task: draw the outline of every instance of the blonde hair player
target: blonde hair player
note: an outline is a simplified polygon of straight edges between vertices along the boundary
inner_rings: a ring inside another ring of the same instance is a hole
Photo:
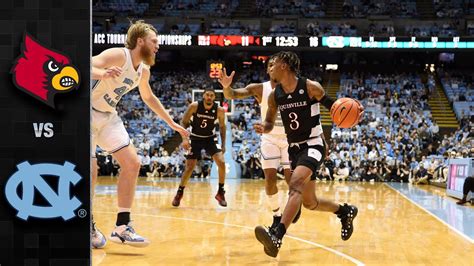
[[[159,100],[153,93],[149,84],[150,74],[149,68],[155,64],[155,56],[159,49],[157,31],[153,26],[142,21],[137,21],[128,28],[126,43],[124,48],[109,48],[98,55],[92,57],[92,74],[93,84],[91,94],[92,113],[91,118],[91,129],[92,141],[91,145],[92,161],[92,196],[97,178],[97,160],[95,156],[95,150],[97,145],[112,155],[119,163],[121,170],[117,186],[118,202],[118,211],[115,229],[111,233],[110,240],[117,243],[126,244],[137,247],[144,247],[149,245],[150,241],[136,233],[130,222],[130,214],[135,192],[137,179],[140,167],[140,160],[121,119],[117,114],[116,107],[122,96],[138,86],[141,98],[152,111],[169,125],[173,129],[179,132],[185,140],[189,136],[188,132],[178,124],[174,122]],[[105,236],[95,226],[93,220],[91,235],[93,248],[102,248],[106,242]]]
[[[262,134],[260,147],[261,151],[262,169],[263,167],[265,178],[265,190],[267,197],[267,201],[273,213],[273,222],[270,228],[274,228],[280,223],[282,211],[277,185],[277,171],[281,164],[284,169],[285,179],[288,185],[291,174],[288,151],[288,143],[286,137],[285,130],[282,123],[281,117],[278,115],[276,119],[275,125],[271,132]],[[220,74],[219,81],[223,87],[224,96],[228,99],[241,99],[251,97],[255,97],[261,108],[262,123],[265,119],[268,107],[268,97],[274,89],[276,85],[275,81],[271,79],[262,83],[252,83],[243,88],[233,89],[231,86],[235,72],[233,71],[228,77],[225,67]],[[274,62],[274,58],[270,57],[267,62],[267,75]],[[296,222],[300,217],[301,209],[293,221]]]

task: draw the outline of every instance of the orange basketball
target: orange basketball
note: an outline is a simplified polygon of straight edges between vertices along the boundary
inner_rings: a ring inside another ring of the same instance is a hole
[[[331,108],[330,113],[332,120],[338,127],[343,128],[349,128],[353,127],[358,124],[360,118],[361,112],[360,108],[361,106],[360,102],[351,98],[341,98],[337,100],[334,103]]]

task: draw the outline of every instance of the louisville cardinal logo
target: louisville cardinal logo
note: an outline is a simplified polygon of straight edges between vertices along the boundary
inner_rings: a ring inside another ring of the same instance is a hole
[[[45,47],[38,42],[27,33],[25,33],[20,56],[16,59],[11,70],[13,77],[13,81],[16,87],[32,96],[54,108],[54,97],[56,93],[65,93],[77,88],[80,83],[79,73],[76,67],[71,65],[71,60],[65,55],[51,49]]]

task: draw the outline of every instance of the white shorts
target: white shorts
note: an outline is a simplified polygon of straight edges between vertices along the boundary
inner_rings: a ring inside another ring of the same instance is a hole
[[[261,161],[263,169],[274,168],[272,169],[277,169],[281,166],[286,169],[290,169],[290,165],[288,151],[288,144],[287,139],[285,135],[280,136],[276,135],[263,134],[261,138],[261,149],[262,159]]]
[[[108,113],[92,110],[91,119],[91,154],[94,158],[97,145],[101,147],[104,150],[111,154],[117,151],[130,145],[130,138],[127,132],[121,119],[117,113]]]

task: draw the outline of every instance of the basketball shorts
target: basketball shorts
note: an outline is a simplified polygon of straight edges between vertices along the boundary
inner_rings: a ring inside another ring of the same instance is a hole
[[[212,156],[217,153],[222,151],[219,144],[217,144],[215,137],[205,138],[193,138],[193,136],[190,140],[191,148],[191,150],[186,156],[187,159],[198,159],[198,160],[202,159],[201,152],[204,149],[206,153],[212,157]]]
[[[92,110],[91,117],[91,156],[95,158],[95,153],[97,145],[107,152],[111,154],[120,150],[130,145],[130,138],[127,132],[121,119],[117,113],[103,112]]]
[[[302,143],[291,143],[288,150],[290,157],[291,164],[291,168],[293,171],[296,167],[301,165],[310,168],[313,173],[310,180],[316,180],[317,172],[324,161],[325,157],[326,148],[322,139],[319,137],[317,138],[311,139],[306,142]]]
[[[263,169],[270,169],[268,168],[278,169],[280,165],[285,169],[290,169],[288,150],[288,144],[287,139],[285,135],[277,135],[263,134],[261,138],[261,163]]]

